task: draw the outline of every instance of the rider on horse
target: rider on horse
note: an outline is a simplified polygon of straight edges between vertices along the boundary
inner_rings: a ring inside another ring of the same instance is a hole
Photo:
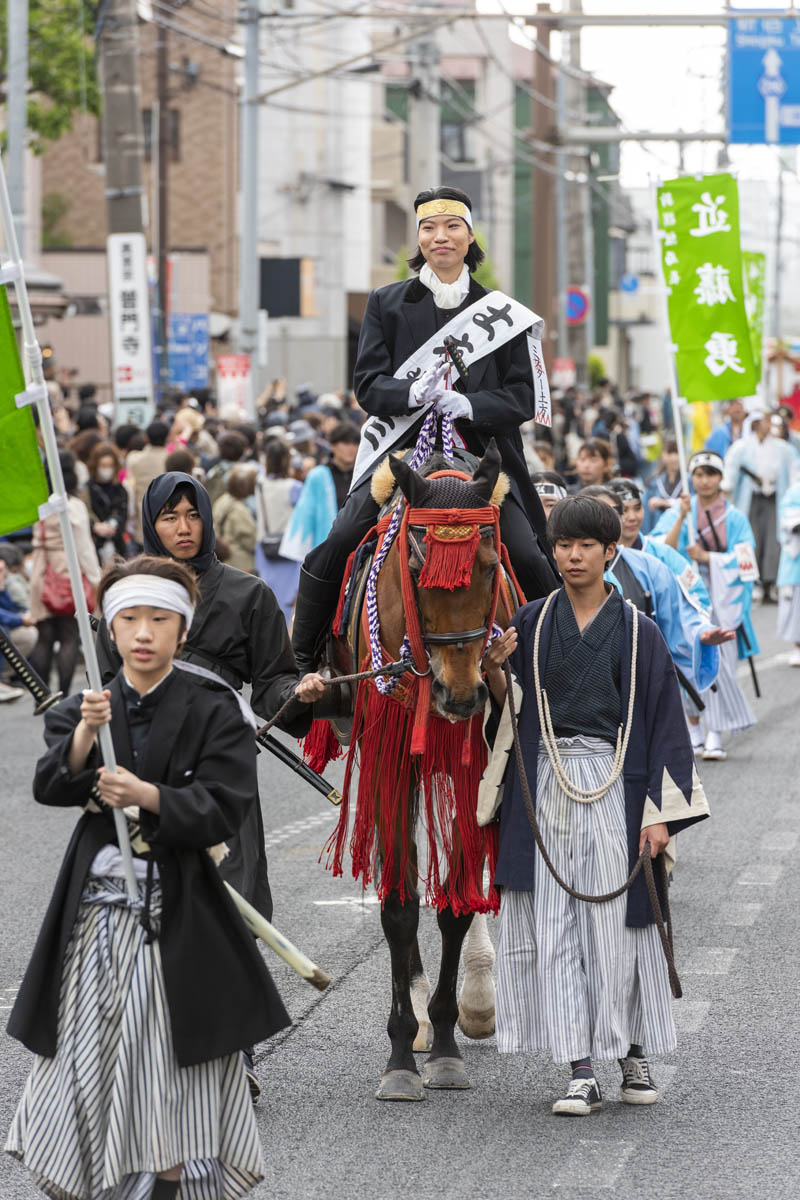
[[[470,197],[456,188],[441,187],[420,192],[415,201],[419,247],[410,265],[419,275],[371,292],[361,331],[354,381],[357,400],[370,417],[365,426],[351,490],[325,542],[310,552],[302,567],[293,632],[294,651],[301,673],[316,666],[322,636],[335,610],[347,557],[378,519],[378,506],[370,493],[371,474],[389,451],[413,447],[430,408],[453,419],[457,445],[480,458],[494,436],[511,489],[500,518],[501,534],[520,584],[528,600],[546,595],[558,582],[545,536],[545,517],[524,460],[520,426],[534,418],[534,388],[528,337],[541,323],[534,313],[499,292],[490,293],[470,276],[485,257],[473,234]],[[467,384],[446,382],[449,369],[443,341],[452,335],[468,366]]]

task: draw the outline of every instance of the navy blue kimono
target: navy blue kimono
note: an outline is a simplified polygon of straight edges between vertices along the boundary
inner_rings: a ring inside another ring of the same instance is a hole
[[[671,835],[709,815],[694,767],[694,759],[673,663],[661,633],[653,621],[639,613],[635,706],[632,727],[623,769],[629,868],[637,862],[643,815],[648,798],[663,815]],[[534,841],[522,795],[513,748],[509,753],[499,813],[500,839],[495,885],[530,892],[534,885]],[[534,686],[532,655],[535,629],[544,600],[537,600],[519,609],[512,622],[519,634],[519,643],[509,662],[524,695],[519,725],[527,776],[535,805],[540,729]],[[628,894],[626,925],[640,927],[653,923],[654,918],[644,878],[641,872]],[[627,715],[631,667],[633,613],[626,602],[620,680],[623,724]],[[556,606],[552,604],[545,616],[540,638],[539,657],[540,680],[544,678]],[[496,742],[494,754],[505,750]]]

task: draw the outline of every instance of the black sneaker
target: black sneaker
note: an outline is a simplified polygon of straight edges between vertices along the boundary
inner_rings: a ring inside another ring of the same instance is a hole
[[[602,1108],[602,1099],[598,1083],[594,1076],[573,1078],[570,1082],[565,1096],[555,1102],[552,1107],[552,1115],[579,1116],[587,1115]]]
[[[259,1098],[261,1093],[261,1086],[255,1073],[252,1050],[241,1050],[243,1064],[250,1092],[251,1099],[253,1104],[257,1104]]]
[[[622,1084],[620,1090],[620,1099],[625,1103],[637,1105],[647,1105],[656,1103],[659,1098],[659,1092],[651,1075],[649,1065],[645,1058],[633,1057],[627,1057],[619,1060],[623,1076]]]

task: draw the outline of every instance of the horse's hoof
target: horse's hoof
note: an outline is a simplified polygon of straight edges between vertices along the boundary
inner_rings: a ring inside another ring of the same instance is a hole
[[[433,1043],[433,1031],[431,1023],[427,1021],[420,1021],[417,1034],[414,1040],[412,1049],[417,1052],[425,1052],[430,1051]]]
[[[378,1089],[375,1094],[376,1099],[383,1101],[421,1101],[425,1099],[424,1085],[422,1079],[416,1072],[401,1069],[386,1072],[382,1078]]]
[[[468,1089],[472,1087],[467,1075],[466,1069],[462,1059],[453,1057],[444,1057],[433,1060],[429,1060],[424,1067],[422,1079],[425,1087],[433,1089]]]
[[[459,1004],[458,1027],[466,1036],[473,1040],[481,1040],[492,1036],[495,1031],[495,1007],[480,1012],[476,1012]]]

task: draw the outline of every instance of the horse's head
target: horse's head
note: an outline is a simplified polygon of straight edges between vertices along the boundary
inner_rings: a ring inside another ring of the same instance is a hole
[[[401,460],[389,459],[392,472],[409,506],[408,520],[404,524],[409,566],[422,638],[432,667],[432,697],[441,715],[464,721],[483,709],[488,693],[481,676],[481,656],[494,610],[499,554],[492,501],[499,505],[508,487],[504,476],[499,484],[500,455],[493,440],[471,479],[446,474],[425,479]],[[405,611],[407,629],[414,616]],[[426,510],[439,510],[427,517]]]

